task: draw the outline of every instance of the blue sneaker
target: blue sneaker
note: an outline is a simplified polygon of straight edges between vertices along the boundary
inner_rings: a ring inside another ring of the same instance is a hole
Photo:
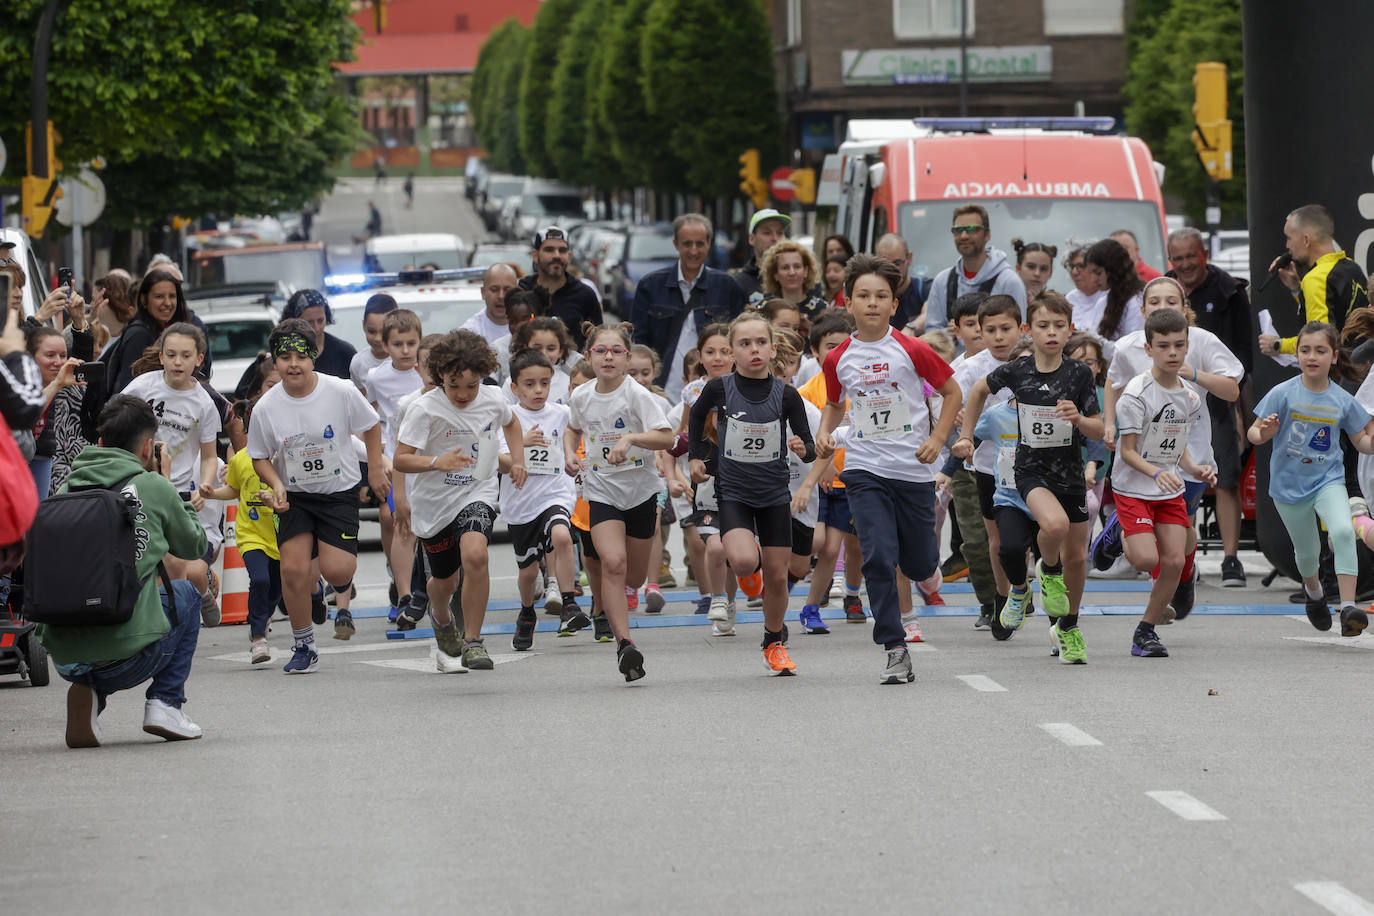
[[[295,645],[293,655],[283,669],[285,674],[304,674],[314,670],[318,663],[319,658],[318,653],[313,646],[301,645]]]
[[[1015,631],[1023,625],[1027,608],[1030,602],[1030,592],[1029,581],[1021,589],[1011,588],[999,616],[999,622],[1002,627],[1008,630]]]
[[[1094,540],[1091,549],[1091,560],[1094,568],[1099,571],[1107,571],[1123,553],[1122,530],[1116,513],[1114,510],[1099,534]]]
[[[805,633],[812,635],[828,635],[830,631],[822,619],[817,605],[808,604],[803,607],[800,614],[800,621]]]
[[[709,611],[711,599],[711,595],[703,595],[696,601],[696,606],[694,610],[694,614],[699,615],[706,615]]]

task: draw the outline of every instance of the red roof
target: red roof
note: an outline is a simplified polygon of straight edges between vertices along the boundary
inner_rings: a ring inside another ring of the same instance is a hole
[[[475,69],[479,50],[489,34],[485,32],[446,32],[448,33],[367,35],[356,47],[357,60],[338,65],[340,72],[354,76],[373,76],[403,74],[467,73]]]

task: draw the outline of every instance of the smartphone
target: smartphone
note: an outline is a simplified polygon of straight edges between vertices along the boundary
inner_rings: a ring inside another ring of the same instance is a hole
[[[77,367],[74,372],[76,380],[82,383],[103,382],[105,377],[105,365],[98,361],[91,361]]]
[[[59,285],[66,285],[70,291],[74,288],[74,272],[72,268],[68,267],[58,267],[58,279]]]
[[[154,472],[161,472],[162,462],[162,443],[154,443]]]
[[[14,278],[12,274],[8,271],[0,271],[0,309],[9,307],[10,299],[12,294]]]

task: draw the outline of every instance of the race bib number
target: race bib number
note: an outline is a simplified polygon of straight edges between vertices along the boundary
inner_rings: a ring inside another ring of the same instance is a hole
[[[284,456],[288,479],[286,484],[291,487],[323,483],[331,483],[341,477],[341,466],[334,440],[326,440],[322,442],[310,442],[285,447]]]
[[[1183,423],[1172,422],[1151,424],[1139,453],[1142,458],[1158,466],[1165,467],[1177,466],[1182,457],[1188,438],[1189,424]]]
[[[909,398],[904,392],[896,391],[892,393],[866,396],[855,395],[851,409],[856,439],[884,440],[901,436],[911,432],[913,428]]]
[[[736,462],[749,463],[762,463],[780,459],[782,452],[780,443],[781,435],[781,425],[778,420],[765,423],[751,423],[729,420],[726,427],[724,456]]]
[[[561,437],[548,437],[550,444],[546,446],[528,446],[524,448],[524,461],[527,473],[531,475],[548,476],[556,476],[562,473],[562,460],[563,452],[561,442]]]
[[[1072,444],[1073,425],[1066,420],[1055,416],[1056,406],[1018,404],[1020,439],[1029,447],[1034,449],[1064,447]]]
[[[609,463],[609,456],[612,450],[625,434],[623,430],[611,430],[603,432],[588,434],[589,443],[588,454],[591,470],[596,473],[603,474],[620,473],[645,467],[643,450],[636,447],[630,447],[625,461],[618,465]]]
[[[1001,489],[1015,489],[1015,460],[1016,446],[1000,446],[997,451],[996,468],[997,487]]]

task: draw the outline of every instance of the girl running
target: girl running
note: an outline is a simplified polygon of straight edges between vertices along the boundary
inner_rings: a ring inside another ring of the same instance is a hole
[[[523,350],[534,349],[542,353],[552,365],[554,372],[550,385],[547,403],[561,406],[568,402],[570,388],[568,370],[564,360],[575,354],[572,340],[560,318],[540,317],[523,322],[516,326],[511,335],[510,352],[512,358]],[[513,379],[504,389],[507,400],[513,404],[518,402]],[[514,374],[507,369],[508,375]]]

